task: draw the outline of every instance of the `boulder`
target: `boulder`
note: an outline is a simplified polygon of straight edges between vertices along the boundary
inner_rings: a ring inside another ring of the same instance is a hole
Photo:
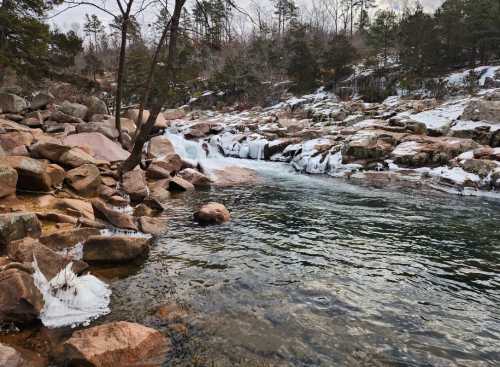
[[[209,177],[206,176],[198,171],[198,170],[190,168],[186,168],[179,172],[179,176],[192,184],[196,187],[210,187],[212,182]]]
[[[56,140],[47,140],[45,141],[40,141],[36,143],[31,145],[29,149],[32,157],[37,158],[42,158],[57,162],[60,160],[60,157],[71,149],[71,147],[67,146]]]
[[[184,119],[182,118],[186,117],[186,113],[184,110],[180,109],[168,109],[170,110],[166,110],[163,114],[163,117],[168,121],[180,119]]]
[[[28,105],[25,99],[18,96],[14,94],[6,93],[0,93],[0,110],[4,113],[17,113],[21,112],[26,109]]]
[[[470,139],[465,139],[446,137],[408,136],[392,151],[391,156],[397,164],[410,167],[421,167],[429,165],[445,165],[452,159],[465,152],[478,148],[479,144]]]
[[[194,220],[202,225],[219,225],[228,222],[230,219],[230,213],[223,204],[217,203],[212,202],[204,205],[196,212],[194,214]]]
[[[83,150],[90,151],[92,155],[95,159],[113,162],[118,161],[122,161],[128,158],[129,153],[126,151],[118,144],[109,139],[102,134],[98,133],[81,133],[67,136],[64,140],[63,143],[70,146],[82,148]]]
[[[6,323],[11,322],[24,324],[33,322],[37,319],[43,307],[44,303],[42,295],[36,287],[33,279],[31,275],[19,269],[11,268],[0,272],[0,323]]]
[[[461,118],[462,120],[483,121],[496,122],[500,122],[500,101],[488,100],[472,100],[466,107],[463,113]]]
[[[148,195],[148,188],[144,171],[138,169],[125,173],[122,177],[122,187],[125,192],[129,195],[132,202],[142,202]]]
[[[343,162],[344,164],[351,163],[361,160],[380,160],[385,158],[392,150],[397,141],[393,134],[387,132],[382,130],[362,130],[354,134],[344,146],[342,150]]]
[[[139,225],[140,230],[144,233],[152,234],[156,236],[160,235],[166,231],[167,227],[167,223],[165,219],[159,218],[154,218],[147,216],[143,216],[138,219]]]
[[[166,360],[167,354],[171,349],[171,342],[158,331],[138,324],[122,321],[97,326],[87,329],[76,331],[69,340],[64,343],[65,359],[69,365],[103,367],[137,367],[141,366],[156,367],[162,366]]]
[[[108,113],[108,109],[106,103],[98,98],[94,96],[91,96],[86,103],[88,109],[86,117],[88,121],[89,120],[91,119],[93,115],[104,115]]]
[[[21,189],[33,191],[42,191],[46,192],[51,190],[53,187],[51,178],[48,172],[48,165],[47,161],[33,159],[28,157],[18,156],[10,156],[5,159],[6,163],[16,170],[18,175],[18,180],[17,187]]]
[[[183,165],[183,162],[181,158],[178,154],[168,154],[161,158],[153,160],[148,167],[147,172],[147,177],[151,179],[161,179],[168,178],[175,175],[176,173],[180,171]]]
[[[41,224],[35,213],[8,213],[6,214],[0,214],[0,244],[7,244],[12,241],[21,239],[25,237],[39,238],[41,234]]]
[[[182,178],[178,176],[174,177],[169,181],[168,190],[172,192],[180,192],[191,191],[195,190],[195,189],[194,185]]]
[[[221,187],[227,187],[243,185],[252,185],[257,184],[260,180],[257,174],[254,170],[247,168],[235,166],[231,166],[221,169],[212,171],[214,181],[214,185]]]
[[[102,162],[97,160],[89,154],[80,148],[74,147],[69,150],[60,156],[58,160],[59,163],[65,166],[76,168],[86,164],[96,165]]]
[[[154,127],[158,129],[162,129],[167,127],[168,125],[167,121],[161,112],[157,117]],[[138,121],[139,115],[139,109],[130,109],[126,112],[125,117],[130,119],[134,121],[137,125],[139,125]],[[150,115],[150,113],[148,110],[144,110],[143,113],[142,119],[142,123],[141,124],[145,123],[148,119]]]
[[[156,136],[151,139],[148,145],[147,154],[147,159],[154,159],[164,157],[170,154],[176,154],[175,149],[173,145],[168,138],[161,136]]]
[[[84,119],[86,118],[89,108],[87,106],[80,104],[76,103],[72,103],[68,101],[66,101],[62,104],[61,109],[61,111],[66,114],[83,120]]]
[[[60,124],[79,124],[84,122],[83,119],[67,114],[61,111],[54,111],[50,116],[50,120],[56,122]]]
[[[205,122],[198,122],[200,123],[193,124],[185,134],[184,133],[185,138],[191,140],[203,138],[209,134],[211,129],[211,125],[209,123]]]
[[[36,260],[39,268],[42,273],[48,280],[52,279],[71,262],[73,262],[73,271],[78,274],[81,273],[89,267],[85,262],[60,255],[46,246],[31,238],[26,238],[21,240],[11,242],[8,246],[7,251],[9,258],[14,261],[21,263],[32,263],[36,257]]]
[[[11,167],[5,164],[0,164],[0,199],[11,195],[15,195],[18,178],[17,171]]]
[[[459,164],[464,170],[464,171],[472,173],[477,175],[482,178],[484,178],[488,176],[497,170],[500,166],[500,162],[490,160],[482,159],[466,159]]]
[[[92,205],[94,209],[94,212],[102,218],[108,221],[113,225],[118,228],[127,229],[135,231],[139,230],[134,222],[133,217],[129,215],[113,209],[101,200],[99,199],[92,199]]]
[[[7,154],[8,155],[18,155],[27,156],[27,146],[30,146],[34,140],[32,132],[20,131],[11,131],[0,134],[0,145]],[[22,154],[19,153],[22,152]]]
[[[118,130],[114,127],[107,126],[99,123],[90,122],[88,123],[83,123],[76,125],[76,129],[78,133],[99,133],[110,139],[117,139],[119,135]]]
[[[48,195],[37,198],[37,203],[40,208],[49,209],[57,209],[65,212],[68,214],[78,218],[81,217],[91,220],[95,220],[93,209],[91,203],[81,200],[69,198],[58,198]]]
[[[31,109],[36,110],[45,108],[47,105],[52,104],[55,102],[55,98],[53,94],[49,92],[40,92],[34,97],[31,103]]]
[[[50,179],[52,189],[53,188],[57,188],[61,187],[65,177],[65,171],[63,168],[56,164],[49,164],[47,167],[47,173]]]
[[[97,196],[99,189],[101,185],[101,178],[99,169],[94,165],[90,164],[86,164],[71,170],[67,172],[65,180],[68,185],[80,195],[85,196]]]
[[[19,348],[14,348],[5,344],[0,343],[0,366],[9,367],[45,367],[48,365],[48,361],[37,353],[23,349]]]
[[[80,243],[84,242],[91,236],[96,236],[100,234],[100,230],[95,228],[74,228],[70,229],[66,229],[54,232],[49,234],[43,235],[39,238],[40,243],[45,245],[55,251],[60,251],[74,246]]]
[[[115,263],[122,263],[131,261],[143,255],[149,250],[150,240],[149,238],[142,237],[112,236],[112,237],[98,235],[100,236],[92,236],[88,238],[84,245],[83,252],[83,257],[84,261],[94,263],[98,262]]]

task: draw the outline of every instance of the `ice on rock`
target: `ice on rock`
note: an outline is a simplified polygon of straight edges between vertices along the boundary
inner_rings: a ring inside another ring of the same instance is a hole
[[[33,265],[35,271],[33,275],[34,281],[36,286],[42,294],[44,301],[44,306],[40,314],[40,318],[45,327],[54,328],[68,326],[74,327],[80,325],[85,324],[111,312],[109,307],[111,292],[107,284],[95,277],[89,274],[81,276],[77,276],[72,269],[72,263],[70,263],[63,269],[51,280],[47,280],[39,268],[35,258]]]

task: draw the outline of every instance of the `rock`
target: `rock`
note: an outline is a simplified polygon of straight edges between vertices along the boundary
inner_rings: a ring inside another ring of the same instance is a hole
[[[178,176],[172,178],[169,182],[168,190],[172,192],[178,192],[191,191],[195,190],[195,189],[194,185],[182,178]]]
[[[41,224],[35,213],[9,213],[7,214],[0,214],[0,244],[7,244],[12,241],[21,239],[27,237],[38,238],[41,234]]]
[[[83,120],[86,118],[88,111],[89,110],[87,106],[80,104],[76,103],[72,103],[68,101],[66,101],[62,104],[61,109],[61,111],[66,114]]]
[[[129,195],[132,202],[142,202],[148,195],[148,188],[144,171],[138,169],[123,174],[122,181],[122,187],[125,192]]]
[[[55,140],[49,140],[45,141],[40,141],[30,146],[29,150],[33,158],[42,158],[57,162],[60,160],[60,157],[71,149],[71,147],[65,145]]]
[[[211,127],[209,123],[205,122],[200,122],[191,126],[188,131],[184,134],[184,137],[189,140],[198,139],[202,138],[206,136],[210,133]]]
[[[38,198],[37,204],[42,208],[52,209],[56,209],[61,210],[75,217],[83,217],[90,220],[95,220],[95,218],[92,206],[89,202],[81,200],[68,198],[58,198],[48,195]]]
[[[176,173],[180,171],[183,165],[183,161],[178,154],[168,154],[162,158],[156,159],[149,165],[146,173],[148,178],[153,179],[161,179],[168,178],[175,175]]]
[[[0,366],[5,367],[45,367],[48,365],[48,361],[37,353],[19,348],[14,348],[9,346],[5,344],[0,343]]]
[[[17,186],[18,176],[17,171],[11,167],[5,164],[0,164],[0,199],[11,195],[15,195]]]
[[[175,149],[173,145],[168,138],[161,136],[156,136],[151,139],[148,145],[147,154],[147,158],[150,159],[165,157],[170,154],[176,154]]]
[[[0,134],[0,145],[7,154],[8,155],[20,155],[27,156],[27,146],[31,145],[34,139],[31,132],[21,131],[13,131]],[[23,154],[15,154],[20,152],[23,152]]]
[[[116,143],[99,133],[81,133],[67,136],[64,140],[63,143],[70,146],[82,148],[83,150],[90,151],[93,157],[97,159],[111,162],[122,161],[128,158],[129,153],[122,148]]]
[[[122,263],[131,261],[143,255],[149,250],[150,240],[149,238],[140,237],[116,236],[102,236],[92,236],[88,238],[84,245],[83,254],[83,260],[92,263],[100,262],[117,263]]]
[[[477,175],[482,178],[484,178],[491,174],[500,167],[500,163],[494,161],[482,159],[467,159],[460,163],[460,166],[466,171]]]
[[[48,172],[48,165],[47,161],[38,160],[26,157],[18,156],[10,156],[5,159],[6,163],[16,170],[18,175],[18,180],[17,187],[21,189],[32,191],[38,191],[49,192],[53,187],[51,178]]]
[[[4,113],[20,113],[28,107],[26,100],[14,94],[6,93],[0,93],[0,110]]]
[[[179,172],[179,176],[192,184],[196,187],[210,187],[212,182],[208,177],[196,170],[191,168],[187,168]]]
[[[61,167],[56,164],[49,164],[47,167],[47,173],[50,179],[51,185],[51,187],[56,188],[57,188],[61,187],[65,177],[65,170]]]
[[[159,332],[141,325],[122,321],[97,326],[87,329],[74,332],[71,338],[64,344],[65,350],[65,359],[70,365],[104,367],[137,367],[141,366],[156,367],[162,366],[171,348],[171,342]]]
[[[100,214],[100,216],[110,222],[114,226],[119,228],[132,230],[137,232],[138,228],[134,222],[133,217],[124,213],[117,211],[105,204],[102,200],[98,199],[92,199],[92,205],[96,214]]]
[[[135,123],[133,120],[126,118],[121,118],[121,130],[127,133],[131,136],[135,135],[137,128]]]
[[[139,111],[139,109],[131,109],[126,112],[125,117],[126,117],[132,120],[138,125]],[[158,129],[162,129],[167,127],[168,125],[166,120],[163,115],[163,114],[160,113],[157,118],[154,127]],[[144,110],[143,113],[142,119],[142,123],[145,123],[148,119],[150,115],[150,113],[148,110]]]
[[[11,322],[24,324],[32,322],[37,319],[44,304],[43,299],[41,294],[35,285],[31,275],[19,269],[11,268],[0,272],[0,323],[4,323]]]
[[[77,125],[76,129],[78,133],[99,133],[110,139],[117,139],[119,135],[118,130],[114,127],[107,126],[102,124],[89,122],[91,123],[82,123]]]
[[[156,236],[160,235],[166,231],[167,223],[165,219],[158,218],[154,218],[147,216],[143,216],[138,219],[139,225],[140,230],[145,233],[151,234]]]
[[[186,117],[186,113],[184,110],[180,109],[168,109],[170,110],[166,110],[163,114],[164,118],[168,121],[180,119],[184,119],[182,118]]]
[[[91,155],[79,148],[74,147],[59,157],[59,163],[69,167],[76,168],[86,164],[96,165],[104,161],[99,161],[92,157]]]
[[[87,164],[71,170],[67,172],[65,180],[68,185],[80,195],[85,196],[97,196],[99,189],[101,185],[101,178],[99,169],[95,165]]]
[[[477,143],[469,139],[465,139],[445,137],[409,136],[391,152],[391,156],[397,164],[410,167],[422,167],[428,165],[446,165],[452,159],[465,152],[480,147]]]
[[[352,163],[361,160],[380,160],[385,158],[392,150],[397,141],[393,134],[387,132],[382,130],[361,130],[352,136],[348,142],[342,149],[343,163]]]
[[[79,124],[84,122],[83,119],[67,114],[61,111],[55,111],[50,115],[50,120],[53,121],[57,122],[60,124]]]
[[[60,251],[84,242],[91,236],[96,236],[100,234],[100,230],[95,228],[75,228],[71,229],[67,229],[44,235],[39,238],[40,243],[45,245],[55,251]]]
[[[36,257],[38,266],[40,270],[48,280],[53,279],[59,272],[65,268],[68,263],[73,262],[73,269],[76,274],[80,274],[89,267],[85,262],[60,255],[46,246],[31,238],[26,238],[21,240],[11,242],[8,246],[7,251],[9,258],[20,263],[32,263]]]
[[[256,171],[246,168],[235,166],[230,166],[223,169],[213,170],[214,185],[221,187],[227,187],[243,185],[255,185],[260,181]]]
[[[36,110],[45,108],[47,105],[55,103],[55,99],[54,95],[49,92],[40,92],[34,97],[31,103],[31,109]]]
[[[500,122],[500,101],[488,100],[472,100],[466,107],[462,115],[461,119],[464,120],[481,121]]]
[[[448,135],[455,137],[469,139],[476,141],[481,144],[486,145],[490,144],[492,134],[491,130],[496,126],[485,122],[466,121],[458,120],[453,123]]]
[[[86,103],[88,109],[86,117],[88,121],[89,120],[91,119],[93,115],[100,115],[98,114],[104,115],[108,113],[108,109],[106,103],[98,98],[94,96],[91,96]]]
[[[194,220],[200,224],[205,225],[212,225],[216,224],[219,225],[228,222],[230,219],[230,213],[223,204],[213,202],[204,205],[196,212],[194,214]]]

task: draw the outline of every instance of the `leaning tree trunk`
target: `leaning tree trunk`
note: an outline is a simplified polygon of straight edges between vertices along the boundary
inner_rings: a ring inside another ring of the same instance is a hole
[[[121,42],[119,60],[118,70],[117,75],[117,86],[115,102],[115,126],[118,131],[119,135],[119,140],[121,144],[122,141],[121,116],[121,110],[123,94],[123,83],[125,71],[125,62],[127,42],[127,38],[128,26],[129,22],[128,17],[124,17],[122,21],[121,32]]]
[[[158,116],[166,102],[168,98],[168,93],[166,93],[162,96],[156,97],[152,104],[150,115],[146,123],[142,125],[136,138],[132,152],[125,162],[120,167],[120,174],[123,174],[132,170],[140,163],[142,155],[143,148],[147,141]],[[166,66],[166,77],[172,81],[174,78],[174,63],[176,62],[177,44],[179,25],[181,14],[186,0],[176,0],[174,12],[171,19],[169,45]]]

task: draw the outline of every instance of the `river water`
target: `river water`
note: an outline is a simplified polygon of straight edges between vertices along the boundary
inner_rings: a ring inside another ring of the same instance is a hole
[[[261,184],[232,188],[218,188],[175,197],[169,203],[170,230],[155,243],[147,261],[136,268],[132,275],[113,282],[113,318],[148,323],[153,306],[174,301],[190,308],[190,336],[171,356],[168,365],[185,366],[495,366],[500,364],[500,202],[491,200],[435,194],[362,188],[334,179],[293,174],[286,167],[268,163],[253,164],[265,179]],[[216,227],[198,227],[191,221],[193,210],[206,201],[221,201],[231,210],[232,220],[229,224]]]

